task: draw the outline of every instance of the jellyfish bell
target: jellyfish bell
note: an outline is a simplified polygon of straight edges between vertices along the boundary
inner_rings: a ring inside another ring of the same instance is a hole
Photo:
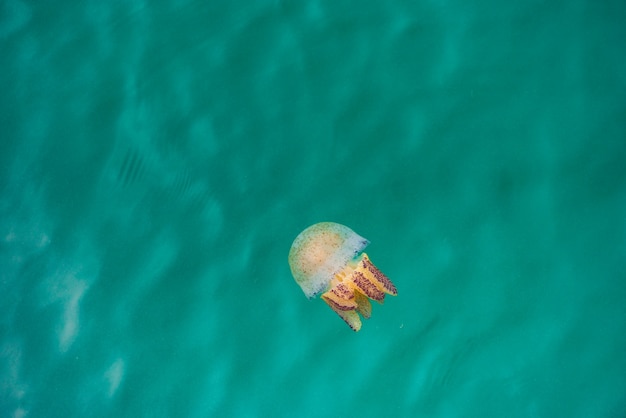
[[[293,242],[289,255],[289,263],[295,280],[309,299],[314,297],[327,288],[335,274],[343,270],[348,263],[362,252],[370,242],[344,225],[330,222],[323,222],[311,226],[300,233]]]
[[[300,233],[293,242],[289,255],[289,264],[295,280],[309,299],[322,293],[321,297],[353,330],[358,331],[362,326],[359,314],[368,320],[371,314],[370,298],[382,303],[386,294],[397,295],[397,291],[393,283],[374,265],[363,251],[370,242],[346,226],[331,222],[323,222],[312,225]]]

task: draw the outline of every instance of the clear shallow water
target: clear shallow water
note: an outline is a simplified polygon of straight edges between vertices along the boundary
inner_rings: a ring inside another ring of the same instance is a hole
[[[0,5],[0,136],[0,411],[2,416],[340,416],[623,417],[626,413],[626,164],[626,69],[623,50],[625,7],[619,2],[591,2],[504,4],[500,2],[390,3],[366,6],[337,2],[196,2],[50,4],[9,0]],[[320,300],[308,301],[291,278],[286,260],[292,239],[307,225],[324,220],[342,222],[372,241],[367,253],[398,287],[399,297],[388,299],[356,335]]]

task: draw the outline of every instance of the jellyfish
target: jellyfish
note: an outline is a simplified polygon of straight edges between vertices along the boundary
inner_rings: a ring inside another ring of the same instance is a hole
[[[362,325],[359,314],[366,319],[370,319],[372,308],[369,298],[382,304],[386,294],[397,296],[397,290],[393,283],[377,268],[363,251],[370,242],[344,225],[331,222],[321,222],[308,227],[296,237],[291,247],[288,260],[293,277],[306,296],[311,299],[321,293],[321,299],[349,325],[352,330],[359,331]]]

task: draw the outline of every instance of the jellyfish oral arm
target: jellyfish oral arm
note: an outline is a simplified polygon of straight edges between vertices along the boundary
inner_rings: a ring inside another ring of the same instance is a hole
[[[397,296],[397,289],[389,279],[372,263],[367,254],[363,253],[349,266],[334,277],[330,284],[330,289],[320,296],[354,331],[359,331],[362,325],[359,314],[366,319],[370,319],[372,307],[369,298],[383,303],[386,294]]]

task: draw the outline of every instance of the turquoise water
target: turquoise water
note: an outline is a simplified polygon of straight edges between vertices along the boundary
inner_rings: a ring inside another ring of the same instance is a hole
[[[626,409],[626,6],[623,1],[427,2],[258,1],[60,2],[4,0],[0,5],[0,417],[386,417],[625,417]],[[292,240],[305,227],[321,220],[344,223],[371,241],[366,253],[396,284],[399,294],[378,305],[359,333],[354,333],[320,300],[307,300],[290,275],[287,257]]]

